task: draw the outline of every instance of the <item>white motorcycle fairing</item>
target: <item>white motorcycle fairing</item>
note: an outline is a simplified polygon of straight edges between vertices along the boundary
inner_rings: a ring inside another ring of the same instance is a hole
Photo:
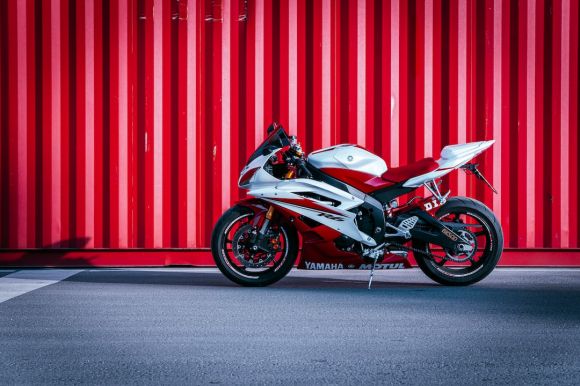
[[[270,158],[281,149],[277,149],[269,154],[260,156],[255,159],[242,170],[239,185],[249,189],[248,194],[290,210],[327,226],[355,240],[372,247],[377,245],[375,240],[370,236],[359,230],[355,221],[356,214],[348,210],[363,204],[363,200],[349,193],[334,187],[326,183],[305,178],[297,178],[289,180],[281,180],[274,177],[263,168]],[[245,174],[252,170],[256,171],[247,182],[242,185],[242,179]],[[314,194],[320,196],[328,200],[318,200],[308,197]]]
[[[239,186],[250,191],[247,194],[282,207],[325,225],[369,247],[378,245],[373,237],[359,230],[356,221],[356,214],[350,210],[359,206],[366,202],[382,210],[382,204],[368,195],[350,186],[348,193],[327,183],[306,178],[297,178],[286,180],[276,178],[264,169],[269,160],[282,149],[278,148],[257,157],[244,167],[240,175]],[[354,170],[379,177],[388,170],[385,162],[379,157],[355,145],[344,144],[327,148],[311,153],[308,159],[315,167]],[[495,140],[447,146],[441,151],[441,158],[437,160],[438,168],[431,172],[413,177],[403,183],[403,187],[414,188],[431,182],[460,167],[492,145]]]
[[[308,157],[309,163],[318,168],[335,168],[355,170],[376,176],[379,176],[387,171],[387,165],[383,159],[364,149],[358,146],[349,144],[342,144],[312,152]]]
[[[428,173],[414,177],[406,181],[403,185],[405,187],[418,187],[430,181],[441,177],[462,166],[494,144],[495,140],[490,140],[488,141],[481,141],[464,144],[450,145],[444,147],[441,152],[441,158],[436,161],[439,165],[438,169]]]

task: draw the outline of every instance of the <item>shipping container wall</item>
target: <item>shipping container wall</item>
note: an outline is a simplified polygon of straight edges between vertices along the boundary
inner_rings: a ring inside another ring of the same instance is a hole
[[[423,0],[318,0],[179,1],[173,0],[7,0],[0,3],[0,248],[20,249],[27,248],[208,248],[212,227],[219,215],[245,194],[236,187],[238,173],[272,121],[277,121],[298,137],[307,151],[343,142],[357,143],[385,158],[389,166],[403,165],[426,156],[437,156],[443,145],[495,138],[496,144],[479,159],[482,171],[500,192],[495,196],[483,184],[458,172],[445,181],[453,195],[469,195],[487,203],[500,218],[508,248],[579,248],[578,204],[579,2],[574,0]],[[391,98],[396,103],[391,117]]]

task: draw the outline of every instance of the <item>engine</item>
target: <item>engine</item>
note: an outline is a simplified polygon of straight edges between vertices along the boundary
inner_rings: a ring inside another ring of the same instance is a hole
[[[376,226],[375,221],[372,216],[369,209],[364,207],[358,207],[351,210],[352,212],[356,213],[356,223],[359,229],[363,232],[369,235],[373,235],[374,231],[376,230]],[[360,244],[351,238],[344,235],[342,235],[336,239],[335,238],[335,243],[338,248],[342,250],[349,251],[356,250],[355,245]],[[381,229],[383,228],[381,225]]]

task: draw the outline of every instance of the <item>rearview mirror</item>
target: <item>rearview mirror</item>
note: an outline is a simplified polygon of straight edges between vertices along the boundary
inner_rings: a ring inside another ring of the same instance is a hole
[[[268,135],[272,133],[273,131],[279,127],[279,124],[277,122],[273,122],[267,129],[267,133]]]

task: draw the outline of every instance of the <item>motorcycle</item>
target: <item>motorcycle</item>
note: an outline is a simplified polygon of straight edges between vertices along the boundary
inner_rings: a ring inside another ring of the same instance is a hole
[[[275,122],[267,130],[267,137],[250,157],[239,178],[238,187],[248,190],[249,198],[240,201],[221,216],[212,232],[211,249],[216,265],[227,278],[243,286],[266,286],[283,278],[294,266],[301,248],[301,257],[296,268],[310,270],[365,269],[370,271],[368,286],[370,290],[375,269],[396,269],[411,268],[407,253],[412,252],[418,267],[432,280],[445,285],[468,285],[478,282],[491,273],[500,258],[503,248],[503,232],[498,220],[490,209],[475,199],[463,197],[449,197],[450,192],[440,193],[441,178],[454,170],[461,169],[481,180],[497,193],[471,160],[494,144],[494,140],[447,146],[443,148],[439,159],[428,158],[400,167],[388,168],[384,160],[357,145],[342,144],[315,151],[306,156],[296,138],[290,135]],[[409,195],[424,185],[429,196]]]

